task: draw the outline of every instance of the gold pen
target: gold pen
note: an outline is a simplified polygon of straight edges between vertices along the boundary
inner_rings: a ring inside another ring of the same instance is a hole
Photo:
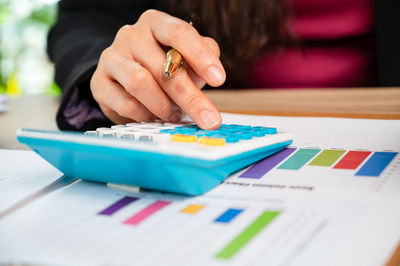
[[[174,74],[183,63],[183,57],[180,53],[180,52],[172,48],[167,52],[166,57],[166,59],[164,63],[164,78],[168,78]],[[198,15],[194,13],[192,13],[190,17],[189,24],[193,26],[194,26],[194,21],[198,21]]]
[[[166,60],[164,64],[164,76],[165,78],[169,78],[171,76],[178,70],[179,66],[183,64],[183,58],[181,54],[176,50],[172,48],[168,51],[166,56]]]

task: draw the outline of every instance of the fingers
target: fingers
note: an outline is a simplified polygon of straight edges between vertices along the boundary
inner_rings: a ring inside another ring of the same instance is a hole
[[[180,110],[173,104],[169,98],[159,86],[150,72],[135,61],[124,56],[119,53],[113,53],[113,60],[103,65],[107,73],[112,77],[132,96],[140,102],[151,112],[165,121],[176,122],[180,121],[182,115]]]
[[[135,59],[145,68],[150,71],[152,75],[158,83],[171,99],[199,125],[202,129],[215,129],[221,124],[221,118],[219,112],[209,99],[205,96],[192,80],[185,68],[179,68],[176,74],[167,79],[163,76],[162,66],[165,59],[165,51],[155,42],[152,44],[140,45],[140,39],[132,39],[131,43],[135,43],[139,45],[131,46],[132,54],[135,55]]]
[[[219,46],[215,40],[213,38],[202,36],[202,37],[205,42],[213,52],[219,59],[220,56],[220,51]]]
[[[192,68],[185,62],[184,61],[183,66],[186,70],[188,73],[190,77],[197,87],[201,89],[202,88],[205,86],[206,82],[194,72]],[[219,47],[217,43],[214,39],[207,37],[202,37],[217,57],[221,56],[220,55],[220,52]]]
[[[140,20],[147,24],[155,39],[164,45],[173,47],[180,52],[197,75],[199,76],[211,86],[219,86],[224,83],[226,76],[223,66],[218,57],[209,46],[210,41],[205,41],[191,25],[179,19],[162,12],[154,10],[148,10],[142,14]]]
[[[184,111],[203,129],[215,129],[221,124],[221,118],[219,112],[207,97],[199,89],[207,83],[213,86],[220,86],[225,80],[225,72],[219,59],[219,47],[213,39],[200,36],[194,28],[187,23],[158,11],[146,11],[135,25],[121,27],[112,45],[104,51],[100,58],[99,64],[91,80],[91,87],[93,95],[103,111],[111,120],[117,123],[125,123],[131,119],[137,121],[147,121],[153,118],[153,114],[166,121],[176,122],[180,120],[181,114],[179,107]],[[165,58],[165,52],[161,45],[175,47],[183,56],[186,62],[171,79],[164,79],[162,68]]]
[[[117,124],[125,124],[130,123],[136,121],[128,118],[122,117],[117,113],[110,108],[103,104],[99,104],[100,107],[103,112],[107,117],[109,119],[114,123]]]
[[[111,120],[116,123],[125,123],[133,120],[136,121],[148,121],[153,118],[153,114],[141,103],[127,92],[117,83],[104,76],[99,76],[95,73],[91,81],[91,87],[92,93],[95,99],[100,105],[105,115]]]

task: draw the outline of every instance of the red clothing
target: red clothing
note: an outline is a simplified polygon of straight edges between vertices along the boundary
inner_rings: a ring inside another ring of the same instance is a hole
[[[374,27],[374,8],[372,0],[293,0],[292,4],[294,15],[290,27],[300,41],[300,47],[287,47],[282,51],[264,55],[256,62],[249,78],[253,83],[253,87],[268,88],[287,88],[338,87],[369,86],[376,85],[375,52],[373,37]]]

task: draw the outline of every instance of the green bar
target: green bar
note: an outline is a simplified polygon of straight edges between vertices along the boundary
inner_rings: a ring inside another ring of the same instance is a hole
[[[304,165],[317,154],[321,150],[317,149],[300,149],[282,164],[277,168],[279,169],[298,170]]]
[[[222,250],[216,255],[216,258],[225,259],[230,259],[254,237],[276,217],[281,213],[277,211],[265,211],[251,224],[235,238]]]
[[[330,166],[334,164],[346,151],[344,150],[323,150],[316,158],[309,163],[309,165],[316,166]]]

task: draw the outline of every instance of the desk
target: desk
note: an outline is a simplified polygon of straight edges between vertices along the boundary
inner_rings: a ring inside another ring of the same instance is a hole
[[[9,97],[8,108],[7,112],[0,113],[0,123],[1,127],[0,142],[0,148],[5,149],[29,149],[24,145],[17,142],[15,133],[17,129],[23,127],[27,128],[46,129],[52,130],[57,128],[55,120],[55,115],[60,101],[57,97],[35,96],[26,96],[22,97]]]
[[[335,117],[393,119],[400,119],[400,88],[361,88],[357,89],[324,89],[292,90],[288,89],[282,90],[263,90],[259,89],[245,90],[212,90],[206,91],[206,95],[210,98],[220,111],[237,113],[288,116],[312,116]]]
[[[212,100],[220,111],[227,112],[269,115],[302,116],[316,116],[391,119],[400,119],[400,88],[367,88],[362,89],[292,90],[214,90],[206,91],[206,95]],[[17,128],[23,127],[45,129],[56,129],[55,114],[60,100],[53,97],[33,97],[10,98],[8,111],[0,114],[0,122],[2,133],[0,137],[0,148],[19,149],[27,149],[22,145],[15,140],[15,132]],[[400,265],[400,244],[387,265],[391,266]]]

